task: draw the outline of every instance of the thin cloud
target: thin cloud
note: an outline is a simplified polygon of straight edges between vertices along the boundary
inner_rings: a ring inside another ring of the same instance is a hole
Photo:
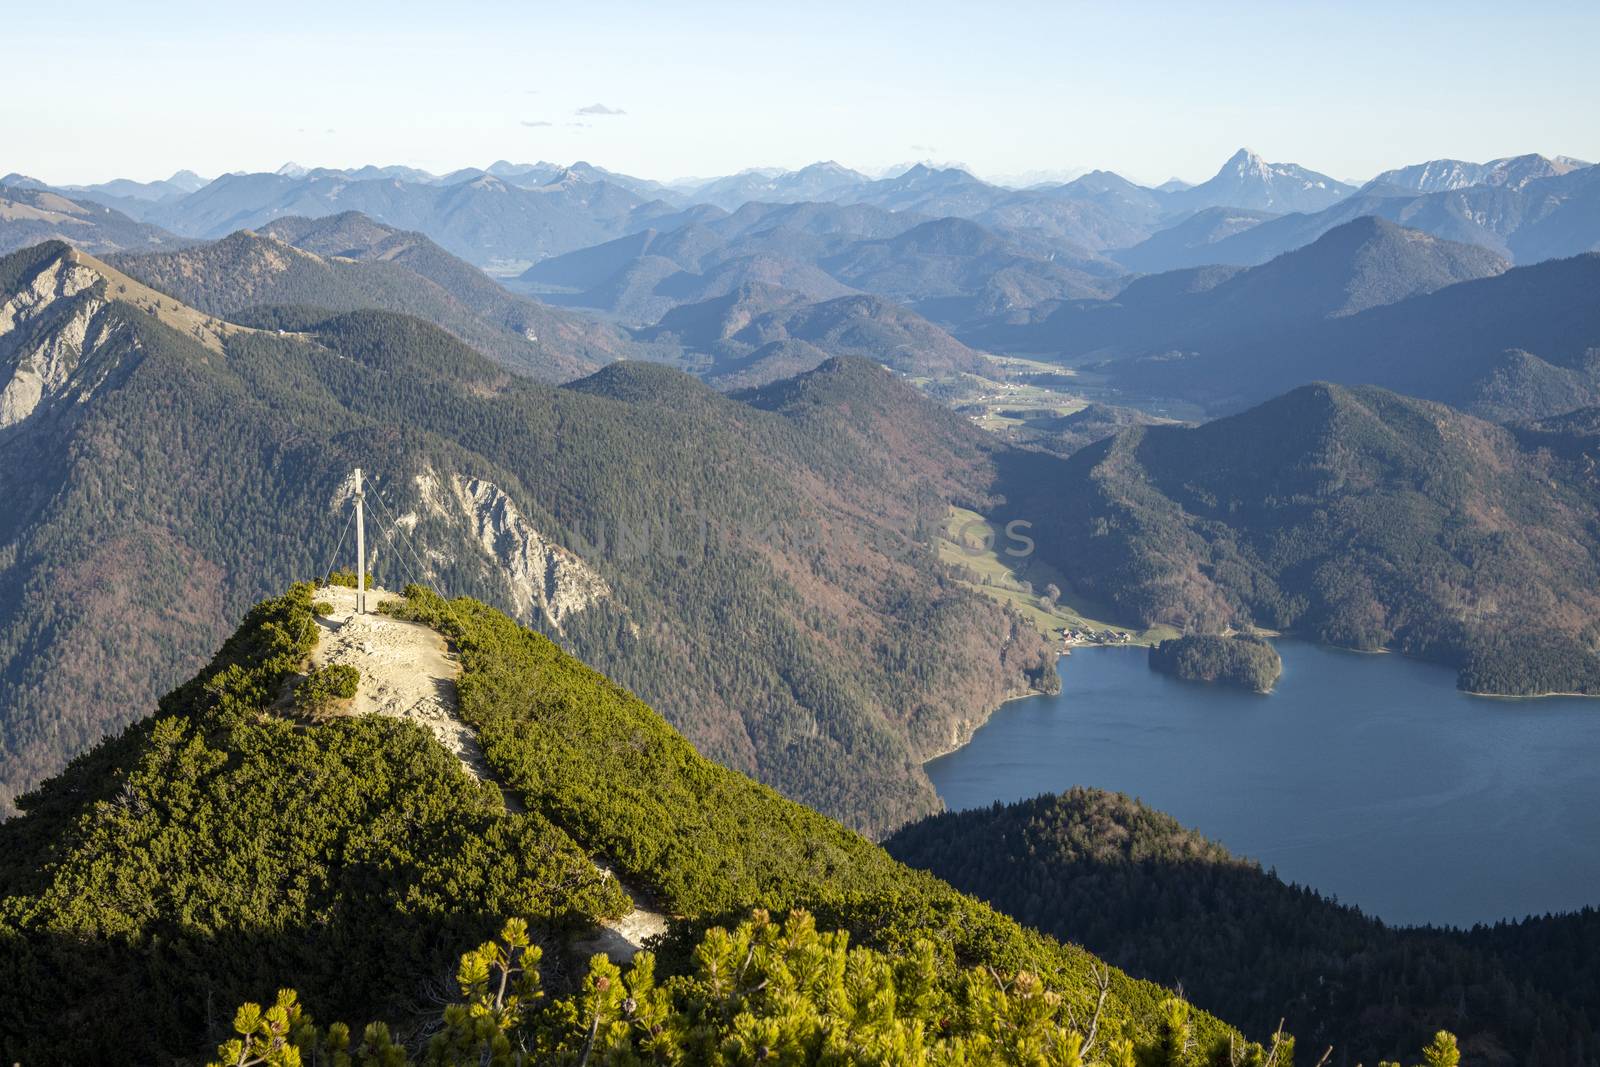
[[[938,151],[936,146],[914,144],[910,146],[911,151],[931,153]]]
[[[524,127],[538,128],[539,127],[549,127],[554,125],[552,122],[543,120],[522,120],[521,123]]]
[[[625,110],[611,107],[601,103],[596,103],[578,109],[575,114],[579,115],[606,116],[620,116],[626,114]]]

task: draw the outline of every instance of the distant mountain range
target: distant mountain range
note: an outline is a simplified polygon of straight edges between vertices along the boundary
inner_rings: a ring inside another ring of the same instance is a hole
[[[1525,167],[1526,179],[1454,187],[1428,192],[1414,192],[1396,186],[1373,184],[1319,212],[1288,214],[1177,255],[1169,266],[1197,265],[1204,263],[1257,264],[1308,243],[1339,224],[1364,215],[1374,215],[1451,240],[1481,245],[1524,264],[1600,249],[1600,168],[1590,166],[1576,169],[1553,165]],[[1541,170],[1549,170],[1547,176],[1533,176]]]
[[[595,180],[569,168],[551,177],[545,183],[528,187],[488,174],[451,184],[408,182],[398,178],[357,179],[315,171],[299,178],[282,175],[226,175],[181,200],[158,202],[144,216],[145,220],[189,237],[214,238],[244,228],[258,229],[279,218],[294,216],[316,217],[356,210],[382,223],[424,233],[449,251],[481,267],[524,267],[534,260],[608,239],[645,226],[677,210],[663,201],[653,201],[608,180]]]
[[[219,283],[227,302],[209,302],[197,272],[176,266],[164,280],[206,310],[238,315],[252,297],[277,306],[325,291],[324,305],[413,310],[510,366],[553,380],[580,375],[615,357],[643,355],[699,371],[728,388],[745,388],[841,354],[862,354],[918,377],[972,369],[975,349],[1101,359],[1118,387],[1229,410],[1314,378],[1379,382],[1511,419],[1556,414],[1563,393],[1592,396],[1583,328],[1550,300],[1541,305],[1577,332],[1525,340],[1509,325],[1462,341],[1454,358],[1472,375],[1445,374],[1428,327],[1370,313],[1383,304],[1407,303],[1442,287],[1600,246],[1600,169],[1565,157],[1517,156],[1478,165],[1446,160],[1393,170],[1358,189],[1297,165],[1273,163],[1242,149],[1204,183],[1146,188],[1105,170],[1022,190],[992,185],[959,168],[920,164],[878,180],[831,162],[668,186],[590,165],[504,162],[437,175],[402,167],[283,168],[276,174],[227,174],[205,184],[184,171],[160,183],[112,182],[67,193],[13,173],[0,186],[0,249],[57,237],[93,253],[179,249],[247,230],[303,247],[343,282],[307,284],[309,260],[281,259],[300,268]],[[1414,346],[1404,361],[1369,359],[1395,343],[1378,326]],[[493,271],[524,297],[501,296],[474,269]],[[761,332],[779,310],[801,328]],[[1466,317],[1478,322],[1502,303],[1491,295]],[[617,325],[551,310],[551,304],[587,310]],[[222,250],[205,253],[208,270],[227,270]],[[317,237],[307,220],[337,219]],[[373,261],[360,268],[331,262],[337,258]]]
[[[974,331],[973,335],[998,347],[1104,357],[1194,361],[1272,338],[1291,326],[1342,316],[1435,290],[1460,281],[1500,274],[1510,266],[1504,259],[1481,247],[1443,241],[1369,215],[1341,225],[1304,247],[1282,255],[1259,267],[1209,266],[1138,277],[1111,299],[1068,302],[1039,322]],[[1218,388],[1232,387],[1231,377],[1216,381]]]
[[[1153,276],[1133,283],[1113,302],[1073,305],[1047,321],[1053,342],[1110,357],[1101,369],[1117,383],[1136,392],[1185,397],[1219,411],[1235,410],[1312,379],[1377,384],[1412,395],[1439,400],[1496,420],[1539,418],[1600,402],[1600,303],[1592,299],[1600,280],[1600,253],[1512,268],[1485,249],[1445,242],[1368,217],[1346,224],[1308,246],[1255,268],[1212,267]]]
[[[1465,188],[1476,185],[1486,185],[1520,189],[1530,181],[1557,176],[1593,165],[1561,155],[1552,159],[1533,154],[1499,159],[1480,164],[1457,160],[1436,160],[1383,172],[1368,184],[1375,189],[1391,188],[1423,193],[1431,193]]]
[[[1151,189],[1107,171],[1090,171],[1064,183],[1017,188],[985,182],[962,168],[921,163],[877,180],[829,160],[794,170],[752,170],[725,177],[670,184],[614,172],[588,163],[497,163],[438,175],[408,167],[308,168],[290,164],[271,174],[225,174],[208,183],[186,170],[160,182],[116,181],[54,191],[111,207],[131,218],[187,237],[213,238],[289,215],[315,217],[354,209],[388,225],[421,232],[462,258],[501,273],[516,273],[539,261],[649,229],[667,231],[712,209],[736,213],[747,204],[853,204],[920,219],[962,218],[1045,247],[1080,266],[1152,272],[1216,262],[1252,265],[1309,242],[1342,221],[1373,213],[1441,237],[1485,245],[1522,263],[1589,250],[1600,238],[1593,167],[1568,157],[1516,156],[1481,164],[1443,159],[1387,171],[1360,189],[1294,163],[1272,163],[1242,148],[1209,179],[1196,185],[1173,181]],[[0,181],[9,188],[43,188],[36,180],[14,173]]]
[[[832,161],[814,163],[799,170],[774,173],[757,170],[712,180],[681,192],[692,197],[695,202],[711,204],[732,211],[749,202],[778,203],[836,201],[853,188],[870,182],[867,176]]]
[[[129,249],[169,247],[184,244],[183,240],[155,226],[140,222],[97,201],[73,199],[62,193],[28,184],[0,184],[0,255],[48,240],[63,240],[92,253],[104,253]]]
[[[858,292],[889,299],[954,330],[974,320],[1023,312],[1037,305],[1110,293],[1117,268],[1095,258],[1075,261],[1024,235],[953,217],[923,221],[922,216],[862,205],[793,204],[781,205],[748,204],[732,214],[701,213],[673,231],[647,230],[536,264],[515,283],[547,301],[602,310],[632,324],[652,324],[678,307],[723,297],[743,286],[786,290],[785,302],[830,300]],[[887,362],[902,364],[906,357],[879,356]]]

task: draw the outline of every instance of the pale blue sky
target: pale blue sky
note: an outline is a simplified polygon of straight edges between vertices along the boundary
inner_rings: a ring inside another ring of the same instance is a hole
[[[1144,181],[1206,177],[1239,145],[1351,180],[1385,168],[1442,156],[1475,159],[1533,151],[1600,159],[1599,3],[1585,2],[1109,3],[905,3],[876,0],[748,3],[289,2],[244,6],[222,2],[75,3],[0,8],[0,172],[18,170],[55,183],[163,176],[182,166],[202,172],[273,169],[289,158],[310,166],[400,162],[439,171],[495,161],[580,160],[654,178],[718,174],[758,165],[798,166],[825,157],[867,170],[918,158],[961,161],[983,175],[1099,165]],[[625,114],[578,115],[595,103]]]

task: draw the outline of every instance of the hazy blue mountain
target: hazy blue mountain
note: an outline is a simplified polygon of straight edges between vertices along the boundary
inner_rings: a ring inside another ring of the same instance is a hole
[[[1014,240],[1039,246],[1046,254],[1071,261],[1087,270],[1111,274],[1121,273],[1121,269],[1101,254],[1106,250],[1136,243],[1149,234],[1151,227],[1138,219],[1117,214],[1115,210],[1089,199],[1078,199],[1038,193],[1019,193],[971,217],[989,227],[1003,232]]]
[[[1092,260],[1104,250],[1131,248],[1192,213],[1211,207],[1228,207],[1275,213],[1322,209],[1353,193],[1353,187],[1294,164],[1272,164],[1242,149],[1211,179],[1195,187],[1168,185],[1161,190],[1146,188],[1107,171],[1092,171],[1064,184],[1015,190],[983,182],[964,170],[917,164],[900,175],[851,186],[835,197],[843,202],[871,204],[894,211],[913,211],[923,215],[960,217],[1054,241],[1062,252],[1081,260]]]
[[[704,183],[685,191],[694,201],[718,205],[731,211],[749,202],[786,203],[806,201],[830,201],[846,191],[869,181],[866,176],[832,161],[813,163],[796,171],[750,170]]]
[[[964,170],[952,167],[936,168],[919,162],[900,175],[859,184],[846,189],[837,199],[844,203],[861,203],[896,211],[909,211],[928,216],[950,216],[971,217],[1017,195],[1014,191],[986,183]]]
[[[1133,272],[1151,273],[1214,263],[1212,245],[1278,216],[1271,212],[1233,207],[1210,207],[1198,211],[1176,224],[1160,230],[1138,244],[1108,253],[1111,258]]]
[[[859,356],[911,375],[934,375],[962,371],[982,372],[988,368],[986,358],[908,308],[869,294],[853,294],[825,300],[813,300],[804,293],[748,280],[727,292],[696,303],[680,305],[667,312],[656,325],[635,332],[641,340],[679,345],[709,361],[700,369],[709,380],[728,379],[738,385],[762,384],[811,368],[798,365],[813,356]],[[774,363],[764,362],[767,356],[778,357]]]
[[[683,199],[678,193],[661,182],[636,177],[609,170],[584,161],[578,161],[547,176],[542,183],[538,180],[547,164],[537,165],[512,180],[514,184],[534,185],[547,184],[564,176],[588,182],[606,182],[620,187],[648,200],[662,200],[675,204],[680,203]],[[487,172],[495,175],[493,166]]]
[[[0,255],[49,240],[61,240],[86,251],[100,253],[131,249],[176,247],[188,242],[157,227],[140,222],[104,204],[72,198],[26,180],[0,185]]]
[[[613,182],[588,180],[569,167],[535,188],[522,188],[489,174],[453,184],[423,184],[392,178],[353,180],[341,174],[311,172],[303,176],[276,174],[226,175],[180,200],[162,202],[149,218],[187,236],[218,237],[239,229],[260,228],[278,218],[290,216],[320,217],[354,209],[384,224],[421,232],[456,255],[483,267],[525,266],[538,259],[602,241],[644,226],[675,209],[665,203],[647,200]]]
[[[1078,261],[1059,255],[1052,245],[955,217],[932,220],[864,205],[805,203],[782,205],[749,202],[730,214],[666,231],[649,229],[536,263],[516,283],[559,303],[603,309],[635,325],[655,321],[673,307],[726,294],[745,282],[776,286],[817,301],[865,290],[910,306],[951,326],[1048,302],[1109,294],[1121,269],[1095,260]]]
[[[1457,282],[1500,274],[1510,266],[1501,256],[1475,246],[1441,240],[1420,231],[1403,228],[1380,218],[1368,216],[1354,220],[1329,232],[1310,245],[1243,272],[1210,292],[1211,316],[1243,315],[1259,322],[1274,319],[1311,319],[1344,316],[1443,288]]]
[[[1016,240],[1031,240],[1081,264],[1099,262],[1114,273],[1097,255],[1099,250],[1137,243],[1150,233],[1149,213],[1141,207],[1129,208],[1116,193],[1102,189],[1096,194],[1098,178],[1065,186],[1019,191],[985,182],[959,168],[918,164],[899,175],[849,187],[836,197],[839,202],[871,205],[898,213],[910,212],[925,217],[955,217],[975,220],[992,228],[1009,231]],[[1071,186],[1080,195],[1061,191]]]
[[[144,202],[152,203],[189,194],[205,186],[208,181],[189,170],[179,170],[168,179],[144,182],[127,179],[116,179],[102,183],[58,187],[63,191],[115,207],[126,207],[131,202],[135,210],[141,210]]]
[[[1217,242],[1209,250],[1214,262],[1256,264],[1316,239],[1320,234],[1359,215],[1374,215],[1451,240],[1479,244],[1523,264],[1600,249],[1600,168],[1588,166],[1545,178],[1530,178],[1522,183],[1480,184],[1430,193],[1408,193],[1393,186],[1374,185],[1321,212],[1286,215]]]
[[[1464,188],[1475,185],[1492,185],[1519,189],[1530,181],[1557,176],[1590,165],[1567,157],[1548,158],[1536,153],[1478,163],[1447,159],[1435,160],[1382,172],[1368,184],[1422,193],[1430,193]]]
[[[1159,379],[1161,372],[1149,364],[1196,366],[1278,336],[1285,330],[1430,292],[1460,281],[1498,274],[1507,268],[1506,260],[1476,246],[1452,243],[1369,216],[1351,221],[1309,244],[1252,269],[1221,265],[1174,271],[1137,278],[1111,300],[1067,303],[1038,325],[1012,330],[1008,338],[1033,350],[1079,354],[1099,352],[1111,358],[1141,358],[1140,375]],[[1212,387],[1227,391],[1237,387],[1232,375],[1221,375]]]
[[[1164,191],[1141,186],[1110,171],[1094,170],[1062,185],[1035,191],[1057,197],[1092,202],[1102,207],[1115,216],[1131,222],[1154,224],[1170,212]]]
[[[1590,254],[1517,268],[1337,318],[1303,321],[1262,335],[1216,333],[1202,348],[1187,345],[1182,355],[1151,346],[1143,357],[1113,362],[1105,369],[1126,386],[1186,397],[1222,410],[1234,409],[1311,379],[1374,384],[1408,394],[1442,401],[1498,421],[1550,416],[1600,402],[1600,300],[1600,254]]]
[[[517,282],[530,286],[552,286],[574,291],[591,289],[617,274],[647,255],[663,234],[652,227],[605,242],[541,260],[518,277]],[[720,246],[722,240],[702,227],[684,227],[692,232],[704,233],[711,242]],[[673,266],[682,269],[691,267],[699,261],[697,255],[688,262],[671,261]]]
[[[1323,209],[1348,196],[1355,189],[1345,183],[1295,164],[1271,163],[1247,149],[1241,148],[1211,179],[1192,187],[1167,193],[1168,212],[1190,211],[1217,206],[1245,208],[1274,212],[1311,211]]]
[[[959,323],[1045,302],[1105,295],[1114,287],[1103,272],[1090,273],[1065,260],[1058,260],[1024,248],[1008,238],[970,220],[947,218],[923,223],[893,237],[856,242],[847,249],[820,261],[819,265],[840,282],[910,305],[944,322]]]
[[[892,237],[930,219],[914,212],[893,212],[874,206],[803,202],[792,204],[749,203],[719,219],[710,220],[705,224],[732,242],[750,251],[757,243],[768,250],[775,250],[774,241],[790,242],[805,249],[807,255],[817,256],[840,250],[855,240]]]
[[[726,294],[747,283],[779,287],[811,299],[827,299],[855,291],[817,266],[815,260],[849,243],[850,237],[802,231],[778,223],[763,230],[748,210],[742,216],[685,225],[667,232],[649,229],[535,264],[516,283],[557,303],[605,310],[624,322],[646,326],[681,304],[695,303]],[[819,213],[810,210],[801,221],[818,222]],[[834,209],[823,214],[860,211],[856,209]]]

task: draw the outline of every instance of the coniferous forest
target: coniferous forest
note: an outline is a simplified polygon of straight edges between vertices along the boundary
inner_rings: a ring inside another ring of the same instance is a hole
[[[1600,6],[1565,1],[1296,4],[739,5],[279,4],[263,19],[221,5],[80,3],[5,12],[0,200],[0,1067],[1600,1067],[1600,593],[1600,64]]]

